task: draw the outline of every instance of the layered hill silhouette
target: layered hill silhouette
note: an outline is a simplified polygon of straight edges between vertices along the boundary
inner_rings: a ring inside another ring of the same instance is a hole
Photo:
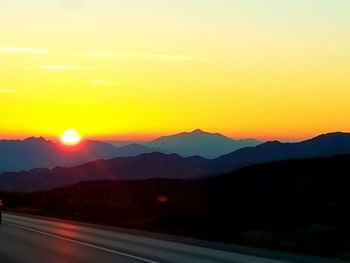
[[[175,234],[265,248],[280,249],[325,256],[350,259],[349,253],[350,231],[349,225],[350,219],[350,182],[349,171],[350,155],[274,162],[246,167],[224,175],[203,178],[195,180],[159,179],[132,181],[102,181],[84,182],[68,187],[43,192],[20,194],[12,193],[4,195],[10,210],[87,221]]]
[[[174,135],[168,136],[164,136],[157,139],[144,145],[150,147],[162,149],[170,153],[176,153],[184,157],[192,156],[196,156],[196,155],[211,159],[217,158],[222,155],[230,153],[238,149],[246,147],[256,146],[262,143],[254,139],[249,139],[235,140],[218,133],[209,133],[198,129],[191,132],[185,132]]]
[[[98,160],[74,167],[66,168],[62,167],[58,167],[51,169],[34,169],[29,171],[19,172],[9,172],[0,174],[0,189],[20,191],[36,191],[58,187],[71,185],[81,181],[104,180],[110,179],[119,180],[131,180],[155,178],[189,178],[213,174],[209,161],[200,157],[192,157],[184,158],[176,154],[164,154],[155,152],[155,153],[144,154],[134,157],[119,157],[108,160]]]
[[[282,160],[295,159],[301,159],[335,155],[348,154],[350,153],[350,133],[345,133],[338,132],[334,133],[330,133],[321,135],[311,139],[295,143],[282,143],[278,141],[272,141],[264,143],[255,147],[250,147],[244,148],[220,157],[215,160],[216,166],[225,171],[236,169],[256,164]]]
[[[206,159],[198,156],[185,158],[175,154],[150,153],[141,155],[134,157],[119,157],[107,160],[98,160],[74,167],[68,168],[59,167],[52,169],[35,169],[27,172],[7,173],[0,174],[0,190],[33,191],[43,190],[63,186],[67,186],[81,181],[102,180],[106,179],[125,180],[133,180],[157,178],[169,178],[188,179],[208,176],[212,176],[228,172],[252,165],[282,160],[299,159],[304,159],[318,157],[323,157],[346,154],[350,154],[350,134],[344,133],[332,133],[319,136],[312,139],[297,143],[290,143],[270,142],[254,147],[243,148],[232,153],[213,160]]]
[[[110,159],[119,156],[135,156],[141,154],[162,150],[149,148],[139,144],[132,144],[122,147],[115,147],[108,143],[97,141],[86,141],[76,147],[65,147],[59,143],[52,142],[41,137],[37,138],[32,137],[24,140],[0,140],[0,172],[29,170],[35,168],[52,168],[58,166],[73,166],[98,159]]]
[[[174,136],[162,137],[152,142],[145,144],[133,143],[123,146],[116,147],[113,144],[100,141],[86,141],[79,147],[64,147],[59,143],[52,142],[41,137],[37,138],[31,137],[24,140],[0,140],[0,172],[29,170],[36,168],[53,168],[57,166],[63,166],[68,167],[99,159],[110,159],[115,157],[136,156],[145,153],[157,152],[170,153],[176,153],[185,157],[198,155],[204,157],[213,158],[233,151],[246,146],[253,146],[260,143],[254,139],[244,140],[234,140],[219,134],[213,134],[204,132],[200,130],[196,130],[190,133],[182,133]]]

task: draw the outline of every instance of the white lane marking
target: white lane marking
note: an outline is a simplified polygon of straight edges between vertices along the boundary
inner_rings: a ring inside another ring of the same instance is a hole
[[[93,245],[85,242],[79,241],[73,239],[67,238],[60,236],[37,230],[31,228],[5,222],[2,223],[17,228],[23,229],[37,233],[51,237],[57,238],[63,240],[89,247],[103,251],[134,259],[140,261],[150,263],[160,263],[160,262],[152,260],[137,256],[133,255],[123,252],[115,250],[102,247],[97,245]]]

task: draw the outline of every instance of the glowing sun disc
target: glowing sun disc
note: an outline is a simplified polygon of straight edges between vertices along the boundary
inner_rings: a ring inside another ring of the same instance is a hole
[[[71,129],[70,130],[66,130],[61,137],[61,142],[65,145],[71,146],[76,145],[80,143],[81,139],[79,135],[75,130]]]

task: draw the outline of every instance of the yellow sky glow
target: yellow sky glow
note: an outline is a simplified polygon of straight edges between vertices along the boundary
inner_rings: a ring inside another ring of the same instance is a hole
[[[138,0],[123,1],[61,0],[44,1],[0,0],[1,7],[0,14],[0,110],[1,114],[0,137],[13,138],[31,136],[59,137],[67,128],[72,127],[85,137],[114,139],[149,139],[160,135],[192,130],[198,128],[213,132],[220,132],[233,137],[254,137],[260,139],[271,139],[296,140],[331,131],[350,131],[350,52],[349,15],[346,10],[350,10],[350,2],[341,0],[307,1],[289,0],[283,1],[267,0],[263,6],[258,0],[235,1],[221,0],[154,1]]]

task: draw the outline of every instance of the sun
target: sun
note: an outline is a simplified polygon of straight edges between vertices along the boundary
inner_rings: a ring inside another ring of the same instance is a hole
[[[63,144],[68,146],[72,146],[76,145],[80,143],[81,139],[78,133],[73,129],[68,129],[70,130],[66,130],[62,135],[60,139]]]

